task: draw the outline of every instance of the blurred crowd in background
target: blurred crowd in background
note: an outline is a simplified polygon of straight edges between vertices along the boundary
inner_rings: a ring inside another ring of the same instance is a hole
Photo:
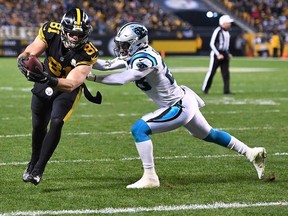
[[[167,13],[151,0],[118,0],[114,1],[106,0],[99,0],[95,1],[89,0],[41,0],[9,0],[11,1],[0,0],[0,8],[1,12],[0,17],[0,21],[2,28],[29,27],[38,27],[45,22],[51,20],[59,23],[65,12],[74,7],[79,7],[85,11],[89,16],[92,22],[92,26],[94,27],[94,32],[101,35],[109,33],[114,34],[118,29],[121,26],[128,21],[134,21],[143,23],[149,30],[156,31],[168,32],[182,30],[192,30],[192,27],[189,23],[182,20],[176,16]]]
[[[286,0],[227,0],[221,0],[227,8],[237,16],[241,18],[254,27],[260,32],[269,32],[271,33],[275,31],[283,33],[288,33],[288,1]]]
[[[262,56],[266,57],[269,56],[278,57],[280,56],[287,57],[288,50],[287,49],[288,39],[288,0],[222,0],[218,0],[235,15],[256,29],[257,29],[257,33],[252,37],[248,34],[241,39],[245,39],[249,46],[246,46],[246,54],[252,56]],[[238,36],[239,42],[241,40]]]
[[[93,33],[97,35],[115,34],[119,27],[129,21],[134,21],[143,23],[148,29],[150,33],[169,33],[174,32],[177,38],[192,38],[200,35],[194,32],[191,24],[168,12],[163,10],[157,5],[157,1],[149,0],[117,0],[113,1],[109,0],[49,0],[0,0],[0,38],[18,38],[23,39],[35,36],[38,32],[39,27],[45,22],[51,20],[56,22],[60,21],[65,12],[74,7],[79,7],[87,13],[92,21]],[[239,47],[239,55],[263,55],[274,56],[280,56],[284,48],[284,44],[288,42],[288,0],[215,0],[230,11],[237,17],[256,29],[257,33],[252,36],[243,34],[237,37],[235,45]],[[281,47],[274,53],[273,46]],[[244,43],[246,50],[242,49]],[[255,49],[258,45],[260,47]]]

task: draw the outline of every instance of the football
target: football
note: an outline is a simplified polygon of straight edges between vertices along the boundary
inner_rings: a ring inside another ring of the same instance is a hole
[[[28,70],[32,72],[43,72],[44,70],[42,63],[36,56],[29,56],[27,60],[24,61],[25,65],[26,65]]]

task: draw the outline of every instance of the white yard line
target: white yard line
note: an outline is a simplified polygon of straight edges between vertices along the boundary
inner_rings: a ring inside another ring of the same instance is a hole
[[[144,114],[142,113],[113,113],[104,115],[100,114],[96,115],[92,114],[84,114],[76,113],[73,115],[78,117],[85,118],[101,118],[114,116],[123,117],[137,116],[140,117]],[[203,113],[208,114],[219,114],[217,115],[223,114],[227,115],[228,114],[233,114],[231,115],[251,112],[253,111],[242,110],[244,111],[239,110],[235,111],[236,110],[226,111],[216,111],[218,112],[213,111],[209,111],[203,110]],[[221,104],[240,105],[244,104],[242,101],[234,102],[231,100],[233,102],[227,102],[228,100],[214,100],[208,99],[210,100],[205,100],[207,104],[211,105],[212,104],[217,104],[217,105]],[[252,100],[249,102],[245,103],[246,104],[267,105],[269,105],[274,106],[280,104],[274,101],[262,100]],[[4,121],[19,120],[31,120],[31,117],[15,116],[9,117],[4,117],[4,116],[0,118],[0,120]],[[261,112],[268,113],[278,113],[281,111],[278,109],[274,109],[272,110],[264,110]],[[17,106],[11,106],[11,108],[15,107]],[[281,100],[279,97],[277,100]],[[71,119],[70,121],[75,121]],[[1,109],[1,104],[0,107]]]
[[[102,135],[111,135],[126,134],[130,134],[130,132],[128,131],[113,131],[111,132],[88,132],[70,133],[63,133],[67,136],[84,136],[101,134]],[[217,128],[215,129],[228,130],[242,131],[249,130],[268,130],[275,129],[275,128],[266,126],[268,127],[253,127],[235,128]],[[25,137],[29,137],[32,135],[29,133],[27,134],[16,134],[4,135],[0,135],[0,139],[3,138],[12,138]],[[170,131],[170,133],[174,133],[178,131],[179,130],[173,130],[175,131]]]
[[[237,157],[243,157],[242,155],[236,154],[228,154],[226,155],[180,155],[170,156],[160,157],[162,156],[155,157],[155,160],[171,160],[180,159],[197,158],[201,159],[208,158],[218,158]],[[138,157],[129,157],[125,158],[114,159],[108,158],[102,158],[90,160],[84,160],[80,159],[76,160],[52,160],[48,162],[50,163],[85,163],[104,162],[123,161],[127,161],[140,160],[140,158]],[[10,166],[27,165],[28,162],[2,162],[1,164],[0,162],[0,166]],[[275,152],[277,153],[269,154],[269,157],[274,156],[288,156],[288,152]]]
[[[18,211],[7,213],[0,213],[0,216],[23,216],[27,215],[31,216],[44,215],[72,215],[91,214],[95,215],[96,214],[107,214],[130,213],[148,212],[175,211],[199,210],[220,209],[230,209],[241,208],[258,207],[279,206],[283,207],[284,206],[288,206],[288,201],[277,201],[275,202],[269,202],[247,203],[230,203],[218,202],[210,204],[202,204],[180,205],[165,206],[143,207],[117,208],[90,209],[68,210],[58,210],[36,211]]]

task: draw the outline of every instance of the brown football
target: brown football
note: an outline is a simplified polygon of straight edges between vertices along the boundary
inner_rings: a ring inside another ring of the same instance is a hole
[[[43,72],[44,69],[41,61],[35,56],[29,56],[27,61],[26,59],[24,62],[26,65],[28,70],[34,72]]]

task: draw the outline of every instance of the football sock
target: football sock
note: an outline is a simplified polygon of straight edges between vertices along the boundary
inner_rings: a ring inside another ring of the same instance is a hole
[[[249,147],[245,144],[236,138],[232,136],[231,135],[231,139],[230,142],[227,147],[231,149],[232,150],[236,151],[242,155],[245,155],[246,152]]]
[[[154,167],[153,150],[153,145],[151,140],[146,140],[148,141],[139,142],[135,142],[138,153],[141,159],[142,163],[144,169],[150,169]]]
[[[147,176],[151,176],[156,175],[156,172],[154,167],[152,168],[146,169],[145,167],[144,171],[144,175]]]

